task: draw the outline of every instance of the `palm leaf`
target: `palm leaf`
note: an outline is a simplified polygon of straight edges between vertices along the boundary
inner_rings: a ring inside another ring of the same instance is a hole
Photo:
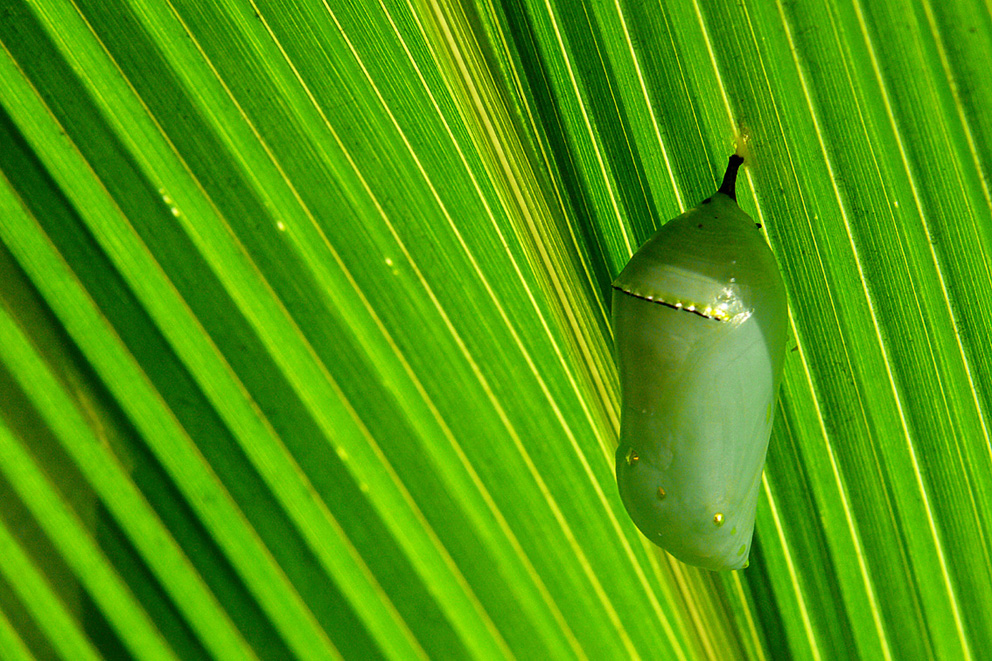
[[[133,658],[971,658],[992,647],[992,443],[989,436],[992,204],[990,191],[992,14],[979,2],[668,3],[259,1],[15,0],[0,3],[0,649],[5,657]],[[612,481],[619,399],[608,311],[610,281],[655,227],[712,193],[729,152],[747,148],[741,206],[763,226],[789,288],[791,340],[748,570],[718,575],[682,565],[643,539],[626,516]]]

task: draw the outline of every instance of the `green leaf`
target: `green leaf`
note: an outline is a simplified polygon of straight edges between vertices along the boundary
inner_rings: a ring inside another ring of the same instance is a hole
[[[0,4],[0,650],[15,658],[782,658],[975,658],[992,646],[992,356],[987,349],[992,323],[992,84],[987,76],[992,24],[982,3],[644,3],[507,0],[502,3],[179,0],[11,0]],[[683,565],[640,536],[619,501],[612,468],[620,410],[609,318],[610,283],[632,253],[662,223],[711,194],[732,151],[746,155],[739,202],[763,227],[788,286],[792,337],[766,466],[749,569],[719,575]]]

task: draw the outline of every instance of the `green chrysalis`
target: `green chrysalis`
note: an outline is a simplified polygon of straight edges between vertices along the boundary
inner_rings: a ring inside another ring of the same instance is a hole
[[[622,400],[620,439],[616,455],[616,473],[620,496],[633,522],[650,540],[684,562],[713,570],[735,570],[747,566],[761,477],[785,355],[787,327],[787,305],[784,284],[771,251],[752,219],[737,206],[735,192],[737,172],[743,158],[733,155],[718,193],[664,225],[636,253],[613,283],[612,316]]]

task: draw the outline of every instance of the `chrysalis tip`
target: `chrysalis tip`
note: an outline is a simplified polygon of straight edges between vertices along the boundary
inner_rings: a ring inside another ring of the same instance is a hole
[[[737,176],[739,167],[744,161],[743,157],[737,154],[733,154],[729,158],[727,169],[718,192],[725,194],[736,201],[736,193],[735,189]]]

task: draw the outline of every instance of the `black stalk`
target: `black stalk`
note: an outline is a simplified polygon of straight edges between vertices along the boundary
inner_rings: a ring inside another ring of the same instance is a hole
[[[735,189],[739,166],[745,161],[741,156],[734,154],[729,157],[727,169],[718,192],[722,193],[736,201],[736,193]]]

